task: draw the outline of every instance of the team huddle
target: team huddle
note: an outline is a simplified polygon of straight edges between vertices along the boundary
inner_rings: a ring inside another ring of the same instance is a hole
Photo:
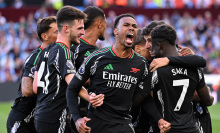
[[[85,8],[83,12],[76,8],[71,6],[64,6],[57,12],[56,16],[51,16],[37,20],[37,33],[42,45],[28,56],[22,70],[21,80],[18,92],[19,97],[15,99],[12,109],[8,117],[7,128],[8,133],[97,133],[163,133],[167,132],[172,133],[211,133],[211,125],[210,116],[207,107],[212,105],[214,99],[210,93],[210,88],[206,85],[202,69],[206,64],[205,58],[195,55],[193,51],[187,47],[183,48],[175,43],[177,37],[176,30],[171,26],[161,21],[153,21],[141,29],[137,29],[137,24],[132,14],[120,14],[115,20],[113,29],[115,40],[112,46],[100,49],[96,45],[97,40],[105,41],[104,33],[106,26],[106,18],[104,13],[100,8],[92,6]],[[202,107],[203,111],[198,111],[198,107]],[[206,119],[205,124],[201,119]]]

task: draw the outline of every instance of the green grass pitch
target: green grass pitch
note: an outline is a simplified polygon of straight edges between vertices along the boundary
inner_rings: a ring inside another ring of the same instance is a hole
[[[9,102],[0,102],[0,133],[7,133],[6,128],[6,123],[9,112],[13,103]],[[212,125],[213,133],[220,133],[220,125],[219,127],[220,123],[220,103],[217,104],[210,107],[209,108],[210,114],[211,112],[212,121]]]

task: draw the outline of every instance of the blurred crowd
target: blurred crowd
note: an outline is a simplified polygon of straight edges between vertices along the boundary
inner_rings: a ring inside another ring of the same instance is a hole
[[[140,14],[135,16],[138,24],[138,28],[142,28],[152,20],[162,20],[169,24],[173,25],[177,32],[178,37],[177,44],[184,46],[190,47],[196,54],[204,57],[207,61],[207,66],[203,69],[205,74],[220,74],[220,13],[217,18],[213,18],[212,14],[208,11],[203,14],[199,14],[195,17],[192,17],[189,12],[185,12],[181,16],[177,11],[171,14],[164,12],[162,16],[154,14],[152,18],[147,17],[147,14]],[[15,82],[20,81],[21,71],[22,73],[22,67],[26,59],[30,52],[38,47],[41,43],[38,38],[36,32],[36,21],[40,18],[55,14],[49,14],[46,8],[41,8],[34,13],[29,13],[28,17],[20,16],[19,21],[15,22],[8,21],[0,12],[0,82]],[[113,45],[114,39],[112,26],[113,28],[114,19],[116,18],[116,14],[114,11],[110,11],[106,14],[107,18],[107,25],[105,33],[105,41],[98,41],[96,45],[100,48]]]
[[[185,12],[181,15],[176,11],[170,15],[167,13],[165,11],[161,17],[159,14],[154,14],[152,18],[147,17],[147,15],[141,14],[135,16],[138,24],[138,28],[142,28],[150,22],[150,21],[155,20],[162,20],[176,28],[178,38],[176,42],[178,44],[184,47],[189,47],[198,55],[202,56],[206,59],[207,63],[207,66],[203,69],[205,74],[220,74],[220,14],[216,17],[218,18],[213,18],[211,12],[207,11],[203,14],[199,14],[195,17],[192,17],[189,12]],[[112,26],[113,28],[114,19],[116,16],[114,11],[109,11],[107,19],[107,27],[105,33],[105,40],[104,42],[100,41],[97,42],[97,46],[100,47],[104,47],[112,45],[114,40],[113,35],[113,31]]]
[[[140,7],[149,9],[150,8],[190,8],[188,9],[194,8],[198,9],[209,8],[219,8],[220,6],[220,0],[83,0],[80,2],[75,2],[82,5],[79,6],[89,6],[93,5],[94,6],[98,6],[104,8],[114,7],[117,6],[136,7]],[[23,0],[0,0],[0,8],[11,7],[13,7],[17,9],[22,7],[25,6],[29,6],[28,3],[24,3],[27,1]],[[58,10],[67,1],[61,0],[44,0],[44,2],[40,4],[47,6],[53,7]]]
[[[84,5],[88,6],[89,5],[94,5],[99,6],[103,8],[106,8],[114,6],[118,6],[135,7],[141,7],[149,9],[160,8],[190,8],[188,9],[194,8],[198,9],[209,8],[219,8],[220,6],[220,0],[84,0]]]

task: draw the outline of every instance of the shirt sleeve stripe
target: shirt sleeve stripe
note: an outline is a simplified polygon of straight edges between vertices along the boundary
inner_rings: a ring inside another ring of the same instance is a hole
[[[104,53],[108,51],[109,51],[110,47],[108,47],[97,51],[96,51],[90,55],[88,56],[90,57],[86,58],[86,60],[84,62],[86,65],[92,57],[99,54]]]
[[[42,52],[42,49],[39,48],[40,51],[39,51],[37,56],[36,57],[33,65],[35,65],[40,53]]]

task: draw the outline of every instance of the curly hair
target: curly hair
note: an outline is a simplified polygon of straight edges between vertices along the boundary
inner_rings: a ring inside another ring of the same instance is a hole
[[[160,43],[165,42],[167,42],[172,45],[175,45],[175,42],[177,38],[176,30],[171,26],[167,24],[162,24],[164,25],[159,25],[154,28],[151,32],[150,34],[151,34],[152,41],[155,41]]]
[[[123,18],[126,17],[130,17],[134,19],[135,21],[135,17],[131,14],[122,14],[118,16],[115,20],[114,24],[114,28],[116,28],[118,24],[118,23],[122,17]]]

